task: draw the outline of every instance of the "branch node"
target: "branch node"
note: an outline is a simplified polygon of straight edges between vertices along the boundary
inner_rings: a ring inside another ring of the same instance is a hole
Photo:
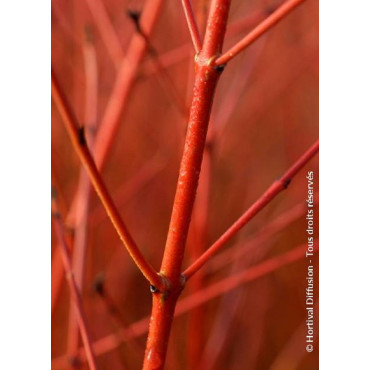
[[[284,181],[283,186],[284,190],[285,188],[286,190],[291,182],[291,178],[288,178],[288,179]]]
[[[80,126],[82,127],[79,127],[78,132],[78,139],[79,143],[81,146],[85,146],[86,144],[85,130],[84,126]]]
[[[151,284],[150,285],[150,292],[154,294],[155,293],[159,293],[160,291],[158,288]]]
[[[218,56],[219,55],[215,55],[213,56],[207,60],[207,66],[211,67],[214,63]]]
[[[217,65],[216,64],[215,69],[218,73],[222,73],[224,70],[226,66],[226,64],[220,64],[222,65]]]
[[[93,289],[98,295],[103,296],[104,296],[105,290],[105,277],[103,273],[98,273],[100,274],[97,274],[93,282]]]
[[[129,9],[126,12],[127,16],[132,20],[138,33],[142,34],[140,23],[141,12],[137,10]]]

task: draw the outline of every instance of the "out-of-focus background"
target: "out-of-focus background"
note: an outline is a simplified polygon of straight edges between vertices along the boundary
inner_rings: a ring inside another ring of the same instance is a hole
[[[152,33],[143,41],[135,21],[151,0],[141,1],[93,0],[52,0],[52,65],[79,122],[84,125],[89,146],[102,147],[93,139],[107,140],[98,134],[103,120],[107,121],[107,107],[120,106],[117,125],[102,166],[102,175],[130,231],[146,257],[159,269],[164,248],[184,140],[194,73],[194,54],[180,1],[164,1]],[[318,0],[305,2],[245,51],[229,63],[221,77],[215,98],[206,153],[184,263],[184,268],[223,233],[318,137]],[[313,353],[307,354],[305,341],[307,312],[305,304],[307,260],[300,259],[182,313],[175,318],[169,346],[166,369],[240,369],[273,370],[318,369],[318,336]],[[56,107],[52,104],[52,181],[57,190],[68,239],[73,249],[73,259],[83,293],[83,304],[93,339],[97,342],[98,364],[100,369],[140,369],[145,346],[147,322],[143,321],[151,312],[151,297],[148,285],[126,252],[95,194],[91,189],[67,135]],[[307,171],[314,171],[315,191],[315,237],[318,241],[318,157],[314,157],[293,180],[289,187],[274,200],[230,241],[222,252],[191,281],[182,294],[184,298],[231,275],[306,243],[306,222]],[[74,359],[74,350],[80,346],[68,291],[58,253],[56,237],[52,230],[52,369],[88,367],[83,361]],[[230,47],[276,8],[278,1],[232,0],[224,51]],[[208,4],[207,0],[194,0],[193,5],[202,31]],[[138,62],[134,43],[148,42],[147,51]],[[315,314],[318,314],[318,287],[315,279]],[[313,260],[318,279],[318,255]],[[315,315],[315,335],[318,335],[318,317]],[[127,94],[117,91],[126,84]],[[128,75],[132,77],[132,84],[125,82]]]

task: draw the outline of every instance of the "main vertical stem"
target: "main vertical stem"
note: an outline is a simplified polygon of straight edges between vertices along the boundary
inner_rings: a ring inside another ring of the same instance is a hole
[[[221,52],[225,33],[228,14],[231,0],[212,0],[204,41],[201,52],[195,58],[196,73],[191,107],[185,144],[170,223],[161,269],[161,273],[166,279],[168,285],[165,291],[159,291],[153,286],[153,306],[143,368],[145,370],[163,370],[174,312],[177,300],[185,283],[181,276],[181,267],[197,188],[210,115],[215,91],[222,67],[216,67],[214,62]]]

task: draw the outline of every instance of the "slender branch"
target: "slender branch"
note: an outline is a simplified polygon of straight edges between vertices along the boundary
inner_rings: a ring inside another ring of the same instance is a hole
[[[196,21],[194,13],[192,7],[191,0],[182,0],[182,4],[184,9],[186,19],[192,40],[193,44],[196,54],[200,52],[202,48],[202,44],[198,27]]]
[[[96,370],[97,368],[96,361],[91,338],[87,325],[85,314],[83,310],[81,295],[72,271],[72,264],[70,259],[66,240],[64,236],[63,227],[61,220],[61,218],[56,201],[56,194],[52,198],[52,207],[53,223],[58,240],[58,244],[60,248],[61,253],[68,284],[70,289],[71,298],[75,308],[76,317],[78,322],[82,339],[86,353],[86,356],[90,369]]]
[[[225,32],[228,12],[229,2],[213,1],[211,7],[203,49],[197,59],[197,71],[194,92],[184,150],[183,154],[169,229],[161,270],[174,284],[180,276],[181,267],[186,240],[200,172],[209,118],[216,86],[220,73],[211,63],[213,58],[221,49]]]
[[[79,127],[78,123],[60,87],[52,70],[51,76],[52,78],[52,95],[69,135],[75,150],[85,167],[93,186],[97,193],[113,225],[127,250],[142,273],[149,281],[153,285],[159,288],[163,288],[163,280],[145,258],[140,251],[134,241],[121,218],[117,209],[103,181],[91,155],[86,143],[83,131]]]
[[[158,293],[153,290],[153,305],[146,350],[144,358],[143,370],[160,369],[164,366],[175,307],[184,285],[184,281],[181,275],[181,267],[197,188],[213,99],[219,77],[222,69],[214,66],[214,60],[221,51],[223,43],[230,4],[230,0],[213,0],[211,4],[207,27],[201,52],[196,59],[196,73],[194,87],[184,151],[180,166],[180,170],[165,249],[161,267],[161,274],[168,279],[169,285],[165,292]]]
[[[221,56],[216,60],[216,65],[223,65],[227,63],[232,59],[238,54],[255,41],[262,35],[275,25],[288,14],[305,0],[288,0],[257,26],[250,32],[240,41]]]
[[[282,191],[287,188],[291,180],[297,173],[319,150],[319,142],[317,141],[308,149],[282,177],[274,182],[251,207],[226,231],[213,245],[194,262],[184,271],[183,275],[188,279],[195,273],[226,244],[236,233],[260,211],[268,204]]]

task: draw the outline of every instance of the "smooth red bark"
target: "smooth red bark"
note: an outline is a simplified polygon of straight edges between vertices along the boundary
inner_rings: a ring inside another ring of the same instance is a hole
[[[170,223],[161,269],[161,274],[167,278],[169,285],[164,292],[153,293],[153,306],[148,338],[143,367],[144,370],[162,369],[164,365],[170,331],[177,299],[183,287],[184,281],[181,276],[181,269],[184,253],[200,172],[209,120],[215,91],[221,70],[214,65],[214,61],[221,51],[225,33],[230,1],[212,1],[202,51],[195,57],[196,72],[193,95],[185,144]]]

